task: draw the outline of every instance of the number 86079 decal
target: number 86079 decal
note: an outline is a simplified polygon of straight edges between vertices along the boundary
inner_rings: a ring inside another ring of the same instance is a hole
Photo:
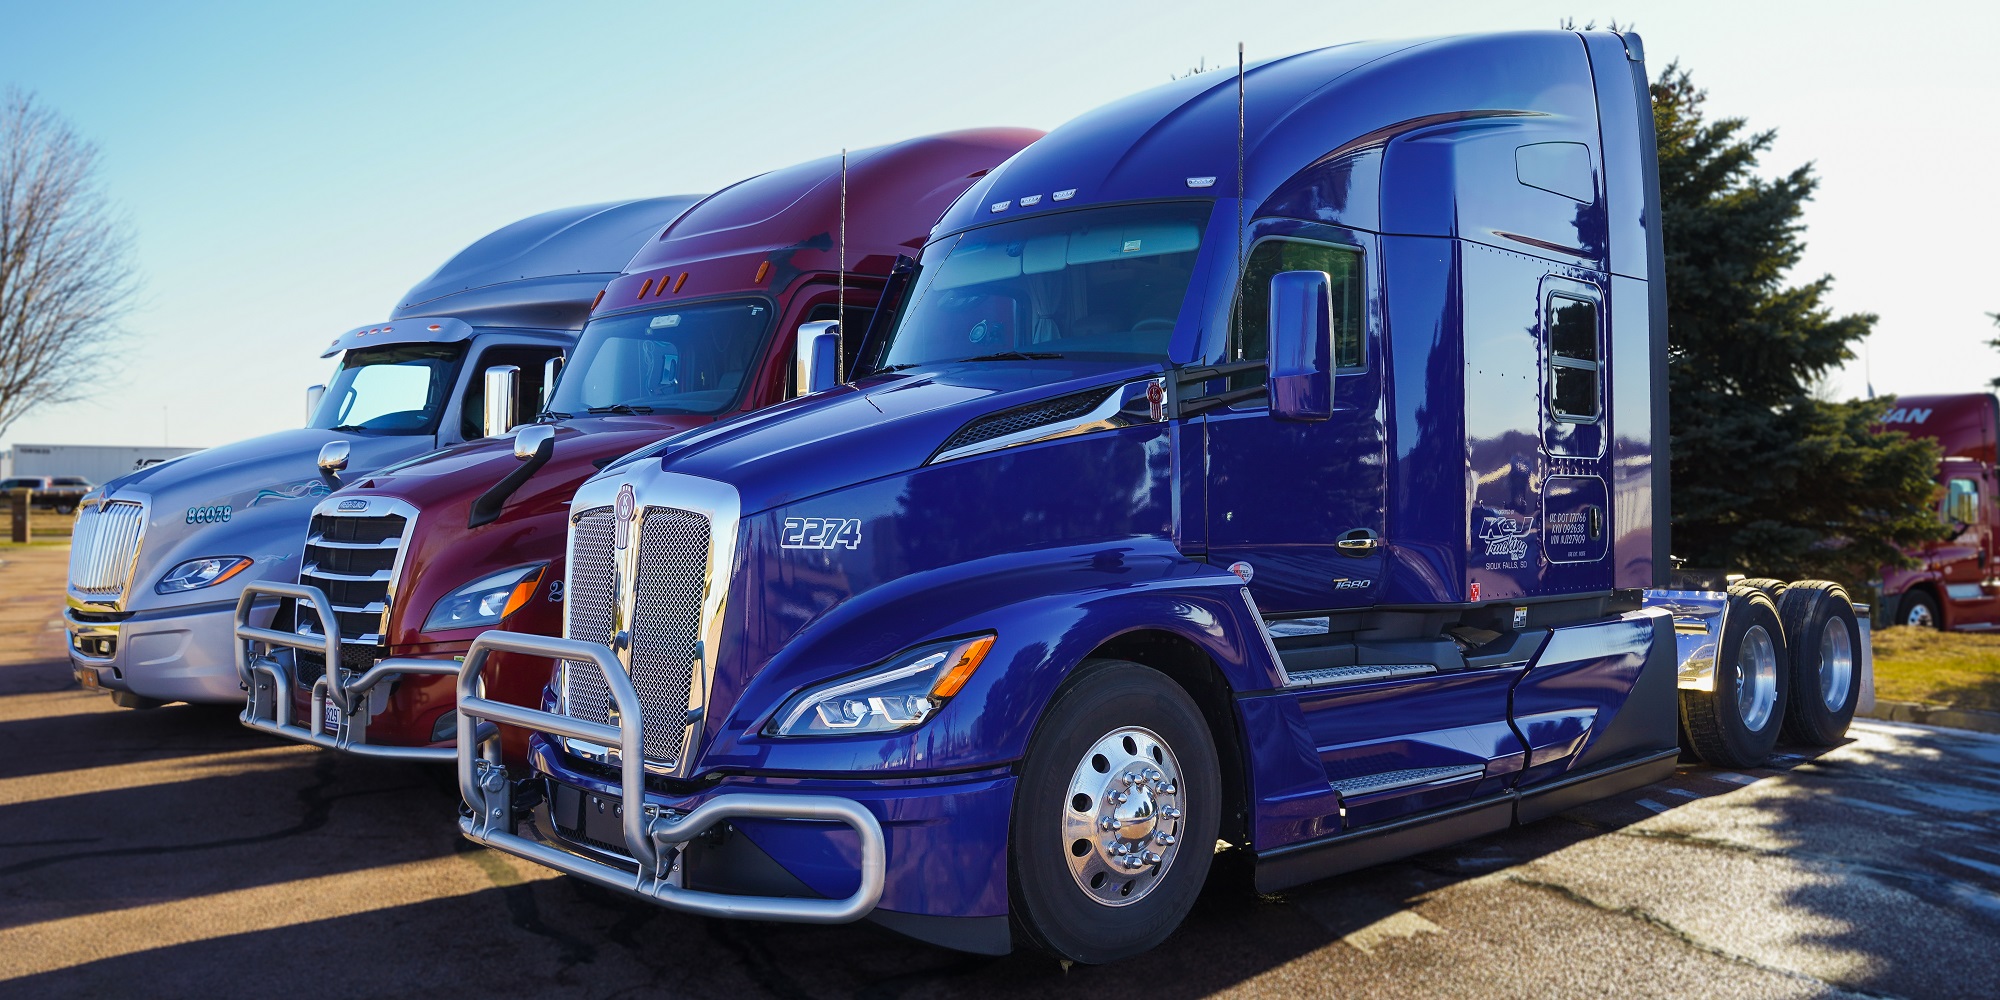
[[[784,519],[780,542],[781,549],[831,549],[842,547],[851,550],[857,549],[861,541],[861,523],[859,519],[847,518],[825,518],[810,517]]]

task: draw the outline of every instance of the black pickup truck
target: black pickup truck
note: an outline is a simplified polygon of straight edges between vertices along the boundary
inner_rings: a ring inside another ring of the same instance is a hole
[[[95,486],[81,477],[67,476],[52,477],[38,476],[18,476],[0,480],[0,493],[10,498],[14,490],[27,489],[34,491],[31,498],[31,506],[52,509],[61,514],[69,514],[73,512],[83,496]]]

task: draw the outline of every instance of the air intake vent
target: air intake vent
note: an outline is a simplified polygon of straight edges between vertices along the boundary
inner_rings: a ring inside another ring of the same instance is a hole
[[[960,428],[939,448],[939,455],[1019,432],[1082,417],[1098,407],[1117,389],[1113,386],[1088,390],[1005,410],[979,418]]]

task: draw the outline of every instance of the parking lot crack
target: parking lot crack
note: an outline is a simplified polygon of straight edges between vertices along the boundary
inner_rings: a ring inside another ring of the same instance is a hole
[[[1795,980],[1864,1000],[1906,1000],[1898,995],[1865,990],[1849,985],[1827,981],[1803,972],[1771,965],[1708,943],[1652,912],[1637,906],[1616,906],[1596,899],[1572,887],[1555,882],[1508,873],[1504,875],[1506,881],[1528,888],[1540,890],[1605,913],[1625,917],[1653,927],[1691,948],[1749,968]]]

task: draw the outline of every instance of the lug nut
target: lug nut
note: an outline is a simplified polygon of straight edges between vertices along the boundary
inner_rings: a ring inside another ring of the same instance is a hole
[[[1149,852],[1144,853],[1144,861],[1149,864],[1158,864],[1163,860],[1163,856],[1156,852]]]
[[[1175,806],[1169,805],[1164,807],[1160,810],[1160,814],[1163,819],[1175,820],[1181,817],[1181,811]]]
[[[1156,843],[1163,847],[1171,846],[1176,842],[1176,838],[1172,835],[1164,833],[1158,833],[1154,838]]]
[[[1128,771],[1121,776],[1122,783],[1127,786],[1133,785],[1141,780],[1136,773]]]
[[[1129,793],[1124,791],[1120,791],[1114,794],[1114,802],[1121,804],[1127,802],[1129,798]]]
[[[1171,782],[1163,782],[1157,790],[1162,794],[1175,794],[1177,790],[1177,786]]]
[[[1114,817],[1106,816],[1099,821],[1099,825],[1101,830],[1108,832],[1117,830],[1121,824]]]

